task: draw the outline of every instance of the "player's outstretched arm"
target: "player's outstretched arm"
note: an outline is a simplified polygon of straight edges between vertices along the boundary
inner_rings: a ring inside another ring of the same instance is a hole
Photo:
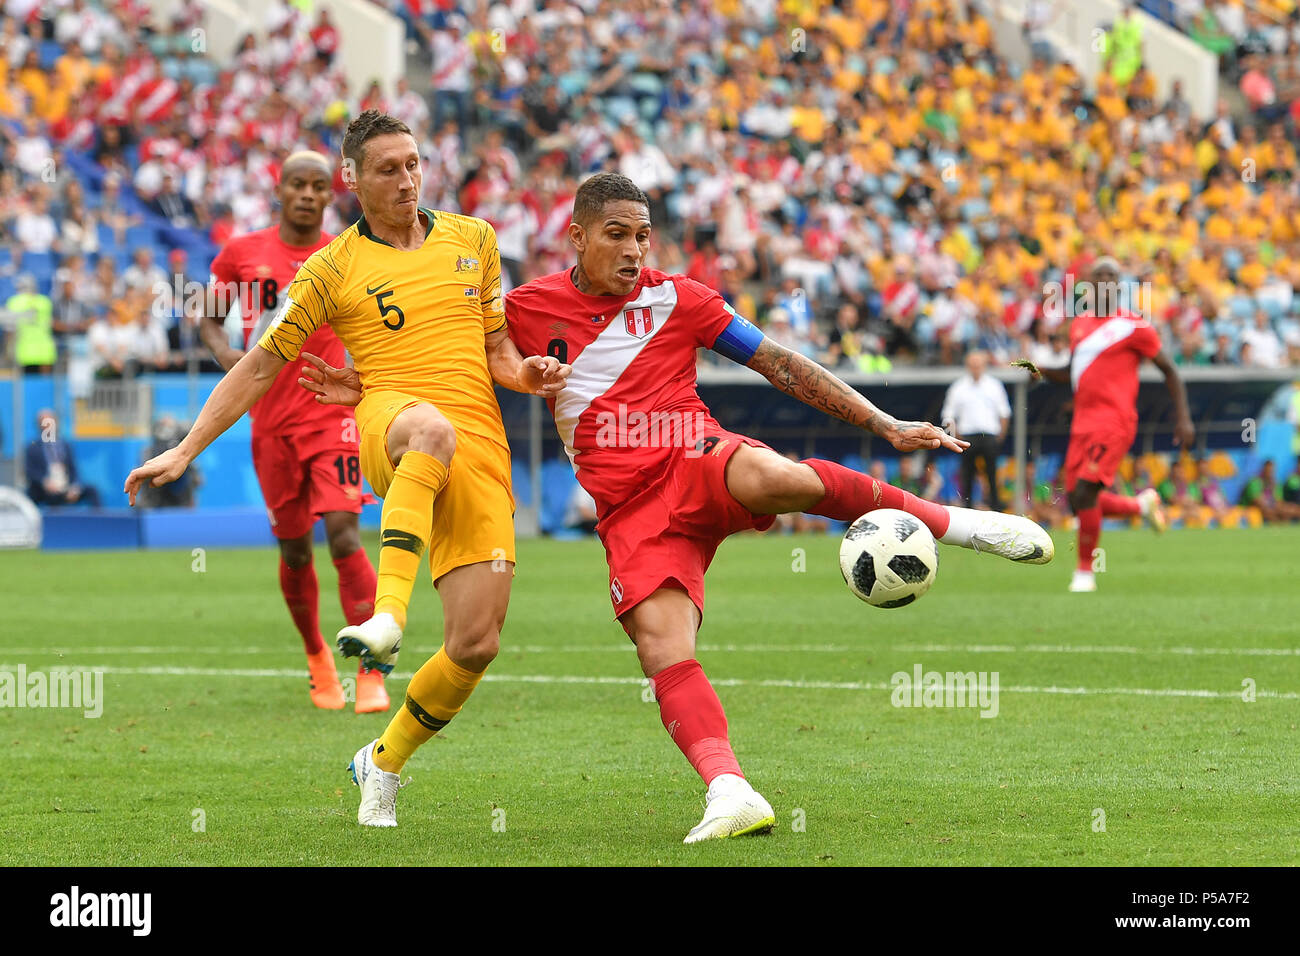
[[[817,363],[764,337],[747,365],[767,378],[775,387],[809,405],[850,424],[867,430],[888,440],[897,450],[906,451],[944,447],[960,453],[970,444],[950,436],[940,428],[928,422],[901,421],[883,412],[864,397]]]
[[[1195,440],[1195,430],[1191,419],[1185,386],[1175,366],[1163,350],[1151,359],[1164,375],[1166,386],[1173,402],[1175,413],[1174,436],[1175,443],[1183,448],[1190,449]]]
[[[1022,368],[1028,371],[1033,380],[1045,380],[1061,384],[1070,384],[1070,370],[1069,366],[1057,368],[1040,368],[1027,359],[1020,359],[1011,362],[1010,366]]]
[[[567,379],[572,370],[571,366],[560,362],[552,356],[531,356],[524,358],[510,338],[506,329],[485,335],[485,344],[489,369],[494,381],[501,386],[519,392],[547,397],[553,396],[565,388]]]
[[[146,481],[157,487],[178,479],[198,454],[242,416],[271,386],[276,376],[286,363],[282,358],[260,347],[254,347],[220,381],[204,405],[188,434],[177,446],[135,468],[127,477],[124,490],[133,506],[138,492]]]

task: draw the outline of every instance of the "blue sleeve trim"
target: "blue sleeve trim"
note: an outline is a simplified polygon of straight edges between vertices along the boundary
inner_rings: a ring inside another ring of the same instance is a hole
[[[764,338],[764,333],[740,315],[733,313],[733,319],[718,337],[712,346],[712,350],[741,365],[746,365],[753,357]]]

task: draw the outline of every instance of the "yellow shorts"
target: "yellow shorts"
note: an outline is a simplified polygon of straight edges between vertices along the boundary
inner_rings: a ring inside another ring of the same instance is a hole
[[[512,495],[510,453],[506,444],[468,432],[459,432],[447,482],[434,501],[429,550],[430,573],[434,581],[455,568],[485,561],[516,561],[513,519],[515,502]],[[359,429],[362,473],[378,496],[385,497],[396,472],[386,450],[387,433],[395,417],[407,408],[428,402],[397,391],[369,392],[355,410]]]

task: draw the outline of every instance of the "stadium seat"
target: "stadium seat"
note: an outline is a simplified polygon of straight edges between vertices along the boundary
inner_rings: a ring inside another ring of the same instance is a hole
[[[533,504],[530,469],[523,462],[515,461],[512,465],[512,473],[511,478],[513,495],[517,506],[529,507]]]
[[[1255,300],[1257,307],[1262,308],[1268,315],[1270,319],[1276,321],[1286,313],[1285,304],[1276,297],[1266,296],[1264,297],[1257,297]]]
[[[132,250],[141,246],[155,246],[158,242],[157,231],[150,225],[131,225],[125,231],[125,245]]]
[[[41,69],[47,71],[52,71],[63,52],[63,45],[55,41],[47,40],[40,43],[39,50],[39,58]]]
[[[1253,317],[1256,307],[1254,299],[1246,295],[1235,295],[1229,298],[1228,303],[1230,313],[1236,318],[1245,320]]]
[[[541,471],[541,486],[539,516],[539,524],[544,533],[553,534],[564,529],[564,519],[570,498],[577,481],[570,462],[565,458],[544,462]]]
[[[652,97],[657,101],[663,90],[663,81],[653,73],[637,72],[626,78],[625,84],[637,97]]]
[[[55,253],[42,253],[24,252],[17,268],[17,272],[30,274],[36,281],[38,289],[42,294],[49,295],[52,289],[52,280],[57,264],[57,257]]]

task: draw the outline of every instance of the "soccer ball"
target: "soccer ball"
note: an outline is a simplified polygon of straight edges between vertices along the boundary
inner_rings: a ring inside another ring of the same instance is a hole
[[[918,518],[896,509],[879,509],[860,516],[847,530],[840,547],[840,566],[846,584],[857,597],[876,607],[895,608],[910,604],[927,592],[935,579],[938,563],[937,545],[931,532]]]

